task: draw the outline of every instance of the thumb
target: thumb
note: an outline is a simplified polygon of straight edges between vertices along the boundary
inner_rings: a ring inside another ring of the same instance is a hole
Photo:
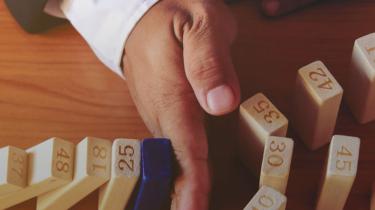
[[[215,9],[211,4],[194,6],[189,22],[183,28],[183,49],[185,73],[189,82],[192,87],[197,98],[202,108],[207,112],[213,115],[221,115],[232,111],[238,106],[240,98],[240,90],[237,77],[233,65],[230,54],[230,47],[235,37],[236,31],[235,23],[232,16],[227,10],[224,5],[215,5]]]

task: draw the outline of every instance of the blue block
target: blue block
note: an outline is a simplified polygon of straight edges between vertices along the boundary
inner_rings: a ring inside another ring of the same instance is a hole
[[[166,139],[144,139],[141,144],[141,177],[139,185],[138,191],[135,198],[133,210],[160,210],[164,203],[169,199],[171,192],[173,169],[172,165],[173,151],[170,140]]]

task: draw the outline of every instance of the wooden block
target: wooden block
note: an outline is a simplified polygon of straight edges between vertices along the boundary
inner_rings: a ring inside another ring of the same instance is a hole
[[[354,115],[360,123],[366,123],[375,120],[375,51],[375,33],[357,39],[355,42],[352,55],[351,65],[348,73],[347,80],[345,84],[345,99],[351,110]]]
[[[239,116],[240,135],[239,150],[242,160],[249,169],[257,176],[259,176],[265,143],[269,136],[285,136],[288,128],[288,120],[271,102],[266,96],[261,93],[259,93],[242,103],[240,107]]]
[[[321,188],[318,197],[317,207],[316,210],[341,210],[343,209],[351,189],[356,176],[357,170],[358,160],[360,144],[360,139],[355,137],[343,136],[334,136],[332,139],[329,150],[326,167],[324,171]]]
[[[75,155],[76,155],[75,164],[75,169],[73,181],[65,186],[37,197],[37,210],[45,210],[49,209],[60,210],[64,210],[68,209],[105,183],[105,182],[109,180],[111,171],[111,142],[107,140],[91,137],[87,137],[77,145]]]
[[[259,190],[244,209],[245,210],[283,210],[286,208],[287,198],[282,194],[276,190],[270,187],[264,186],[259,189]]]
[[[269,186],[284,194],[286,190],[288,181],[290,168],[292,157],[294,144],[293,140],[288,138],[282,137],[274,137],[272,136],[267,139],[263,156],[263,160],[261,169],[260,182],[260,187],[264,186]]]
[[[26,187],[27,181],[27,153],[23,150],[12,146],[8,146],[0,149],[0,197],[5,195],[19,190]]]
[[[74,159],[74,145],[67,141],[57,138],[52,138],[26,150],[28,159],[28,168],[27,175],[28,173],[27,184],[28,186],[22,189],[4,196],[0,197],[0,209],[5,209],[50,191],[62,186],[68,183],[72,180]]]
[[[139,140],[127,139],[118,139],[113,142],[112,149],[111,178],[109,182],[105,185],[100,188],[99,195],[99,210],[124,210],[135,188],[140,175],[141,153],[141,144]]]
[[[342,98],[343,93],[343,89],[321,61],[316,61],[300,69],[297,76],[295,94],[293,112],[293,119],[292,124],[301,139],[309,149],[314,150],[319,148],[329,143],[336,125],[336,121]]]
[[[171,192],[172,176],[172,157],[173,152],[171,144],[169,140],[165,139],[144,139],[141,144],[141,170],[142,172],[138,190],[135,195],[136,195],[134,205],[129,208],[135,210],[140,210],[161,209],[162,205],[167,201],[170,196]]]

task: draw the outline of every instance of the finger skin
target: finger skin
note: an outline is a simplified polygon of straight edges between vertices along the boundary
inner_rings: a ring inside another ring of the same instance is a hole
[[[228,113],[234,110],[238,106],[240,98],[240,93],[239,84],[230,55],[231,50],[231,46],[236,36],[236,25],[232,15],[227,7],[221,2],[214,3],[197,3],[189,5],[190,11],[188,18],[185,22],[177,23],[177,25],[182,25],[182,32],[177,32],[177,34],[183,34],[182,43],[183,43],[184,65],[187,78],[193,89],[200,104],[205,111],[213,115],[220,115]]]
[[[186,76],[184,64],[183,48],[176,35],[173,24],[177,12],[186,12],[180,10],[181,5],[170,4],[175,1],[164,0],[152,8],[142,19],[129,37],[125,47],[124,68],[130,92],[140,114],[155,137],[166,137],[171,139],[172,143],[179,166],[179,172],[175,184],[171,208],[178,210],[207,210],[209,204],[210,178],[208,168],[208,145],[203,120],[203,112],[192,88]]]

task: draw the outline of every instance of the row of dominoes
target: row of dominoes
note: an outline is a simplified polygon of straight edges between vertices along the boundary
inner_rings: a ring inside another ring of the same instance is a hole
[[[338,210],[343,208],[353,183],[356,175],[360,140],[354,137],[338,136],[332,137],[343,95],[343,89],[326,67],[320,60],[301,68],[298,72],[292,107],[292,125],[300,138],[310,150],[316,150],[331,142],[327,163],[317,205],[317,210]],[[272,103],[264,94],[258,93],[240,105],[240,131],[241,135],[239,151],[243,161],[253,173],[260,176],[260,190],[245,209],[249,209],[257,203],[259,209],[283,209],[286,202],[284,194],[287,185],[293,149],[293,140],[286,137],[289,121]],[[366,123],[375,120],[375,71],[375,33],[360,38],[355,41],[351,65],[345,87],[345,98],[354,115],[360,123]],[[277,208],[271,207],[267,207],[272,203],[277,204]],[[277,196],[276,200],[268,199]]]
[[[127,139],[117,139],[113,142],[99,138],[87,137],[76,146],[70,142],[57,138],[52,138],[24,151],[16,147],[8,146],[0,149],[0,209],[5,209],[35,197],[37,198],[37,210],[67,210],[99,187],[99,194],[98,209],[104,210],[129,209],[138,210],[159,209],[169,197],[172,178],[172,149],[169,139],[146,139],[142,141]]]

